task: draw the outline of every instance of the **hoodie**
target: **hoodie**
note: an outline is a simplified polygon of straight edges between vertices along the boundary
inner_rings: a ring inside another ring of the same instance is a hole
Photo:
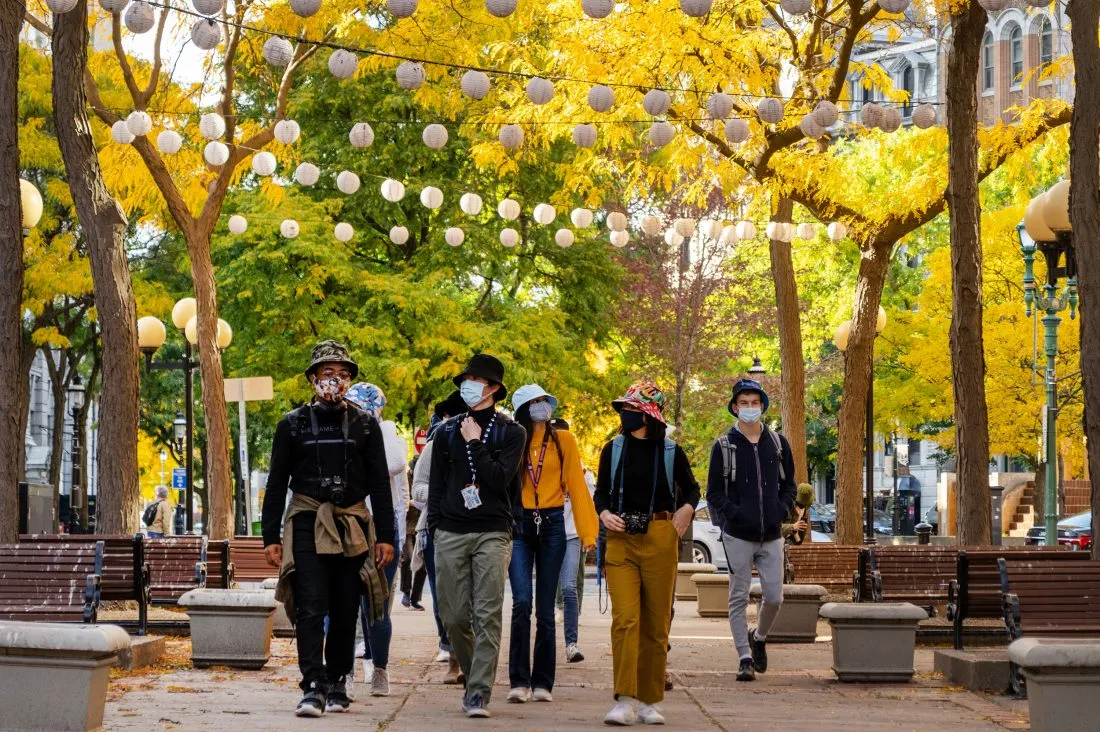
[[[735,479],[730,486],[726,486],[722,448],[717,440],[712,447],[706,494],[708,505],[716,509],[723,518],[722,530],[726,534],[746,541],[763,542],[781,539],[781,526],[791,509],[797,490],[794,480],[794,467],[789,442],[781,435],[777,435],[782,446],[782,459],[776,450],[775,441],[766,432],[770,429],[765,425],[756,444],[752,442],[735,425],[727,432],[727,438],[735,449],[736,471]],[[779,466],[781,458],[783,462],[785,480],[781,480]]]

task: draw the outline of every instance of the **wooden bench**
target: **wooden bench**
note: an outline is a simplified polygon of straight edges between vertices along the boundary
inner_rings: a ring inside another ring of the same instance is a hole
[[[850,590],[857,567],[860,547],[820,543],[822,544],[786,545],[788,573],[785,582],[789,584],[808,584],[824,586],[830,593],[838,593]]]
[[[1003,619],[1002,587],[998,559],[1015,560],[1041,559],[1059,562],[1073,562],[1089,559],[1088,553],[1065,551],[1059,546],[1022,548],[991,548],[967,549],[959,552],[956,559],[956,578],[949,583],[948,592],[947,618],[953,622],[953,641],[955,649],[962,650],[966,619],[979,618]]]
[[[212,589],[232,589],[234,584],[235,564],[231,559],[231,543],[228,539],[220,541],[208,542],[207,551],[207,580],[206,587]]]
[[[104,545],[101,540],[94,543],[0,544],[0,620],[49,621],[96,623],[100,592],[100,577],[103,563]]]
[[[152,604],[165,605],[176,605],[180,597],[189,590],[206,587],[207,575],[207,536],[178,536],[177,537],[151,538],[146,541],[146,556],[150,571],[150,592]]]
[[[957,547],[922,545],[900,545],[896,546],[876,546],[864,548],[861,552],[860,568],[861,576],[857,584],[857,602],[908,602],[925,609],[931,618],[936,615],[937,607],[946,605],[948,600],[948,584],[955,578]]]
[[[260,583],[269,578],[277,576],[279,570],[268,564],[264,554],[263,537],[237,536],[231,542],[231,551],[235,572],[236,582]]]

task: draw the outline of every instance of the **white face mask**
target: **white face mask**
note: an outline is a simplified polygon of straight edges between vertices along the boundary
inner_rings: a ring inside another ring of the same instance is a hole
[[[548,402],[538,402],[530,405],[529,410],[529,414],[532,422],[539,423],[544,423],[550,421],[553,411],[553,406]]]
[[[482,401],[484,396],[485,385],[471,379],[465,379],[460,387],[460,395],[464,402],[470,407],[474,407]]]
[[[760,421],[762,414],[762,409],[755,407],[743,407],[739,409],[737,416],[739,420],[748,424],[754,424]]]

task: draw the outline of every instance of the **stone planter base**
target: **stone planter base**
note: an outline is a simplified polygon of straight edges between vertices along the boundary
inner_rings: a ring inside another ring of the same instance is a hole
[[[130,639],[125,630],[116,626],[0,621],[0,685],[9,701],[0,724],[4,730],[98,731],[103,729],[103,719],[110,667],[116,664],[119,654],[129,648]]]
[[[728,617],[729,587],[730,575],[717,573],[709,574],[693,574],[691,578],[697,589],[698,614],[702,617]]]
[[[675,600],[696,600],[698,595],[695,584],[692,580],[692,576],[696,574],[707,574],[717,572],[717,566],[710,564],[678,563],[675,591]]]
[[[208,589],[191,590],[180,598],[179,605],[187,609],[190,617],[192,644],[192,662],[194,667],[226,666],[253,670],[262,668],[270,658],[270,646],[276,602],[271,591]]]
[[[281,638],[295,637],[295,630],[293,625],[287,615],[285,607],[283,603],[277,601],[273,627],[274,636]],[[262,588],[273,593],[277,585],[277,578],[268,578],[262,584]]]
[[[827,603],[820,609],[820,616],[828,620],[832,629],[833,657],[833,670],[841,682],[908,682],[914,674],[914,652],[917,626],[928,614],[922,609],[909,603]]]
[[[820,608],[827,591],[823,586],[790,584],[783,586],[783,603],[775,622],[767,636],[768,642],[789,643],[813,643],[817,636],[817,625]],[[757,604],[758,617],[762,597],[761,586],[757,583],[752,583],[750,590],[750,600]]]
[[[1055,639],[1026,638],[1013,642],[1008,649],[1009,660],[1020,667],[1026,680],[1031,728],[1032,732],[1090,732],[1095,731],[1100,711],[1100,639]]]

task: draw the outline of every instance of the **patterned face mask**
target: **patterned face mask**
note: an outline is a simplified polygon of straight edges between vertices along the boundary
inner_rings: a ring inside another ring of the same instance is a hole
[[[342,379],[338,377],[331,377],[333,378],[323,379],[319,378],[314,381],[313,385],[315,393],[320,400],[330,403],[338,403],[343,399],[350,386],[350,379]]]

